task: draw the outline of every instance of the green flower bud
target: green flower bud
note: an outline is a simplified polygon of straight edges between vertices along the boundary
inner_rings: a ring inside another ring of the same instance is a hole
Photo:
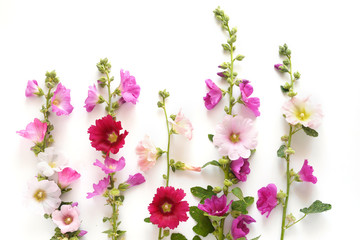
[[[297,95],[297,93],[294,93],[291,89],[288,94],[289,97],[293,97]]]
[[[246,56],[241,55],[237,55],[235,59],[238,61],[242,61],[245,57]]]
[[[163,233],[165,237],[169,236],[170,234],[170,230],[169,229],[165,229]]]
[[[226,179],[224,181],[224,185],[228,187],[232,186],[233,184],[230,180]]]
[[[289,148],[285,150],[285,153],[289,155],[295,154],[295,150],[293,150],[290,146]]]
[[[175,114],[171,114],[170,117],[173,121],[175,121],[176,115]]]
[[[289,137],[288,135],[285,135],[281,137],[281,141],[285,141],[284,142],[288,141]]]
[[[68,240],[78,240],[78,237],[74,237],[76,236],[72,237]]]
[[[296,220],[296,219],[293,215],[292,213],[291,213],[287,215],[286,218],[289,224],[290,223],[297,221]]]
[[[103,96],[99,95],[99,98],[97,104],[101,104],[105,102],[105,100]]]
[[[114,189],[111,189],[109,193],[110,195],[116,197],[114,196],[119,196],[120,194],[120,190],[116,188],[112,188]]]
[[[295,72],[294,75],[294,77],[296,80],[300,78],[301,74],[299,72]]]
[[[222,190],[222,188],[217,186],[218,187],[213,188],[213,192],[216,193],[216,194],[221,192]]]
[[[164,105],[160,100],[159,102],[158,100],[157,105],[159,108],[163,108],[164,106]]]
[[[225,165],[229,163],[229,160],[227,159],[221,158],[223,159],[219,159],[219,163],[222,165]]]
[[[281,200],[285,198],[287,195],[288,194],[284,193],[281,189],[277,194],[277,199]]]

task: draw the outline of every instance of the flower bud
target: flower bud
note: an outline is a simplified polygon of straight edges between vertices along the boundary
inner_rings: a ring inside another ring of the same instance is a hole
[[[169,236],[170,234],[170,230],[169,229],[165,229],[163,233],[165,237]]]
[[[222,165],[225,165],[229,163],[229,160],[227,159],[221,158],[223,159],[219,159],[219,163]]]
[[[295,72],[294,74],[294,78],[297,79],[299,79],[301,75],[299,72]]]
[[[289,155],[295,154],[295,150],[293,150],[290,146],[289,148],[285,150],[285,153]]]
[[[114,197],[117,196],[121,195],[120,194],[120,190],[116,188],[114,188],[110,190],[109,194]]]
[[[285,141],[284,142],[288,141],[289,137],[288,135],[285,135],[281,137],[281,141]]]
[[[224,181],[224,185],[228,187],[232,186],[233,184],[230,180],[226,179]]]
[[[297,93],[296,93],[291,90],[290,91],[288,94],[289,97],[293,97],[297,95]]]
[[[225,69],[229,68],[228,67],[228,64],[226,62],[222,63],[222,64],[218,66],[218,68]]]
[[[277,199],[282,200],[280,199],[284,199],[287,195],[288,194],[284,193],[281,189],[277,194]]]
[[[222,188],[217,186],[218,187],[213,188],[213,192],[216,193],[216,194],[221,192],[222,190]]]

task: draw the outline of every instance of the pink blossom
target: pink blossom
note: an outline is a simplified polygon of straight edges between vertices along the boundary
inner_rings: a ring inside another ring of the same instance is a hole
[[[266,187],[262,187],[262,188],[258,190],[258,196],[259,198],[256,204],[258,209],[261,213],[262,215],[267,212],[268,213],[266,217],[268,217],[271,211],[276,207],[278,202],[277,197],[277,189],[276,185],[272,184],[268,184]]]
[[[104,162],[106,164],[104,164],[98,160],[96,160],[96,161],[93,165],[100,167],[104,172],[106,174],[108,174],[116,172],[122,170],[125,166],[125,161],[124,157],[122,157],[118,160],[113,159],[108,156],[107,156]]]
[[[109,176],[105,178],[101,180],[100,180],[98,184],[93,184],[94,192],[90,193],[87,193],[87,197],[88,199],[98,195],[102,195],[106,190],[110,182],[110,176]]]
[[[148,135],[145,135],[144,139],[138,143],[137,147],[136,148],[136,153],[138,156],[138,164],[141,170],[145,172],[155,165],[156,161],[161,155],[158,151],[156,147],[151,141]]]
[[[127,71],[124,72],[121,68],[120,74],[121,78],[121,82],[119,88],[122,98],[125,102],[130,102],[134,104],[136,104],[138,98],[140,93],[140,86],[138,85],[137,84],[134,76],[131,76],[129,72]]]
[[[98,102],[99,100],[99,94],[95,85],[95,83],[93,86],[89,86],[88,95],[88,96],[85,101],[85,107],[87,112],[91,112],[94,108]]]
[[[40,92],[39,89],[38,84],[36,80],[29,80],[27,84],[27,86],[25,92],[25,96],[27,97],[36,96],[36,94]]]
[[[283,66],[283,64],[282,64],[278,63],[280,64],[276,64],[275,63],[274,68],[280,71]]]
[[[228,210],[233,201],[229,201],[231,202],[228,204],[227,203],[227,199],[226,195],[222,195],[219,199],[216,195],[214,195],[210,198],[212,199],[206,199],[204,200],[204,204],[198,204],[198,208],[203,211],[213,216],[222,216],[227,213]]]
[[[43,122],[45,123],[41,122],[38,118],[35,118],[33,122],[32,122],[27,125],[25,130],[21,130],[16,132],[17,133],[21,136],[30,140],[36,143],[42,142],[44,139],[47,129],[47,123]]]
[[[190,165],[185,164],[184,167],[183,171],[184,170],[193,171],[197,172],[201,172],[201,167],[190,166]]]
[[[240,115],[234,117],[227,114],[222,122],[216,126],[216,132],[213,139],[213,143],[218,147],[221,155],[228,156],[230,160],[236,160],[240,158],[248,158],[251,153],[251,149],[254,149],[257,145],[257,133],[255,129],[253,120],[249,118],[246,118]]]
[[[208,79],[205,82],[207,86],[210,90],[203,99],[204,99],[205,103],[205,107],[209,110],[213,109],[218,103],[221,100],[222,96],[222,92],[221,90],[212,80]]]
[[[246,236],[249,232],[249,228],[245,225],[251,223],[256,222],[251,216],[247,215],[241,215],[232,221],[231,233],[234,239],[239,239],[245,237],[246,240]]]
[[[250,97],[250,96],[253,92],[253,88],[249,83],[251,82],[247,80],[243,80],[239,85],[241,93],[241,99],[245,106],[251,110],[254,114],[256,117],[260,116],[260,113],[258,109],[260,106],[260,102],[259,98],[255,97]]]
[[[127,181],[125,182],[130,185],[128,186],[131,187],[139,185],[145,182],[145,180],[144,176],[140,173],[136,173],[135,175],[129,175],[129,177]]]
[[[286,121],[292,125],[300,124],[304,126],[312,129],[316,129],[320,124],[323,116],[322,111],[320,105],[313,105],[310,100],[310,97],[302,98],[293,97],[283,105],[282,110],[286,117]]]
[[[180,110],[178,114],[176,116],[174,121],[170,120],[171,124],[172,124],[172,128],[175,133],[185,136],[189,140],[193,139],[192,138],[192,134],[193,128],[191,123],[184,115]]]
[[[70,89],[66,89],[60,82],[57,86],[56,90],[54,91],[54,95],[51,100],[52,110],[52,111],[56,113],[57,116],[64,115],[68,115],[73,111],[73,107],[70,102],[71,99],[70,94]]]
[[[62,205],[60,209],[61,210],[55,210],[52,214],[52,219],[55,224],[60,228],[62,234],[63,233],[64,234],[68,232],[73,232],[78,230],[80,226],[79,211],[77,207],[75,205],[74,207],[70,205]]]
[[[247,180],[247,176],[250,172],[249,163],[248,159],[245,159],[240,157],[238,160],[232,160],[230,166],[231,170],[236,177],[239,181],[244,182]]]
[[[81,237],[87,234],[87,231],[83,230],[81,230],[78,235],[78,237]]]
[[[81,175],[75,170],[69,167],[67,167],[62,170],[62,171],[58,173],[58,182],[59,186],[63,189],[67,187],[79,178],[80,178]]]
[[[298,174],[301,180],[307,182],[311,182],[316,185],[317,179],[313,174],[313,170],[314,171],[312,166],[308,165],[308,161],[309,160],[305,159],[304,163],[301,169]]]

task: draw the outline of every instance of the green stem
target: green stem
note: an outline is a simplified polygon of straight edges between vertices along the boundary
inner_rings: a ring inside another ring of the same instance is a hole
[[[229,71],[230,69],[230,79],[229,83],[230,85],[228,93],[229,93],[229,105],[228,114],[231,115],[232,115],[232,109],[234,105],[233,98],[233,89],[234,81],[233,67],[234,63],[233,54],[233,43],[230,43],[230,54],[231,58],[230,65]],[[229,33],[230,39],[232,36],[230,29],[228,25],[226,25],[228,33]]]
[[[161,240],[162,238],[162,228],[159,228],[159,231],[158,240]]]
[[[109,113],[112,117],[113,115],[112,107],[112,103],[111,99],[112,97],[111,90],[111,86],[110,81],[109,74],[106,70],[107,81],[108,95],[108,102],[107,100],[108,108],[108,115]]]
[[[168,137],[167,149],[166,153],[167,159],[167,172],[166,183],[166,187],[169,186],[170,168],[170,148],[171,132],[170,130],[168,118],[165,105],[165,99],[163,99],[163,108],[166,121],[167,131],[167,139]]]
[[[308,215],[306,213],[303,217],[291,224],[284,227],[287,229],[291,227],[302,220]]]

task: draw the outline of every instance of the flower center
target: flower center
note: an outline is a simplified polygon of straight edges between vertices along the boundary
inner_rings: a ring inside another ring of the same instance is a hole
[[[60,104],[60,100],[56,99],[54,99],[52,103],[53,105],[58,106]]]
[[[112,132],[112,133],[108,135],[108,141],[111,143],[115,143],[116,142],[118,137],[115,132]]]
[[[73,218],[69,216],[68,216],[64,219],[64,223],[67,225],[71,224],[73,220]]]
[[[56,163],[54,162],[49,162],[48,164],[51,168],[55,168],[56,167]]]
[[[46,198],[46,192],[44,190],[40,189],[38,190],[37,190],[33,197],[34,197],[36,201],[41,202],[45,200]]]
[[[304,121],[308,119],[310,117],[310,113],[306,112],[305,108],[301,108],[303,109],[299,109],[296,113],[296,117],[301,121]]]
[[[172,204],[165,202],[161,207],[163,212],[166,213],[167,213],[171,212],[172,206]]]
[[[231,142],[236,143],[240,141],[240,134],[232,133],[230,136],[230,138]]]

